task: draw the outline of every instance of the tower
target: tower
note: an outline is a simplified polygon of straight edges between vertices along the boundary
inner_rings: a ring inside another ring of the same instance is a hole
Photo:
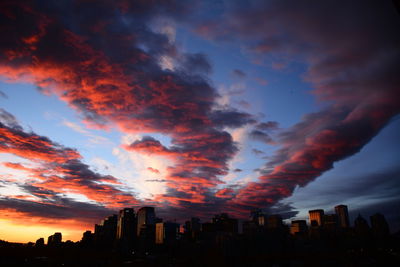
[[[155,214],[154,207],[143,207],[139,209],[137,213],[137,236],[140,236],[142,231],[150,226],[154,226],[155,224]]]
[[[339,206],[335,206],[335,212],[337,216],[338,220],[338,223],[339,227],[344,228],[348,228],[350,225],[349,221],[348,208],[346,205],[337,205]]]
[[[311,210],[309,211],[309,215],[310,225],[313,226],[322,226],[323,222],[323,220],[324,210],[320,209],[315,209],[317,210]]]
[[[134,239],[135,235],[135,216],[134,209],[132,208],[126,208],[124,209],[119,211],[119,213],[117,225],[117,229],[116,238],[119,240],[131,241]]]

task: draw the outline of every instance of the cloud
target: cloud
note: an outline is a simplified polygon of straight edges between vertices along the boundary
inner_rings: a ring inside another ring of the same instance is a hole
[[[256,155],[262,155],[266,153],[258,149],[252,149],[252,152]]]
[[[238,78],[245,78],[247,76],[245,72],[239,69],[235,69],[232,71],[232,75]]]
[[[0,90],[0,97],[7,99],[8,98],[7,94]]]
[[[88,137],[89,137],[89,142],[92,144],[98,145],[111,144],[112,142],[108,139],[102,136],[96,135],[91,133],[90,131],[76,123],[65,120],[63,121],[63,125],[64,125],[71,129]]]
[[[0,108],[0,122],[9,127],[16,128],[20,128],[17,120],[13,115],[2,108]]]
[[[267,144],[274,144],[274,142],[272,138],[266,133],[258,130],[254,130],[250,132],[250,137],[256,140],[263,142]]]
[[[312,1],[313,8],[309,8],[310,2],[298,1],[251,1],[245,4],[236,3],[231,5],[231,9],[220,18],[216,18],[199,25],[199,33],[208,38],[220,41],[241,42],[251,54],[266,60],[279,58],[305,62],[309,66],[302,77],[314,87],[313,93],[319,101],[328,101],[325,110],[305,115],[301,121],[292,127],[277,134],[275,140],[281,147],[265,164],[258,181],[244,186],[227,205],[238,210],[254,207],[266,207],[275,205],[280,200],[291,195],[297,186],[305,186],[326,171],[332,168],[334,163],[356,153],[375,136],[400,110],[399,102],[395,100],[400,93],[399,88],[400,78],[396,73],[399,68],[400,56],[399,50],[400,40],[397,30],[400,26],[400,18],[390,0],[379,4],[373,1],[349,2],[338,4],[334,1]],[[259,128],[251,132],[252,136],[269,142],[269,136]]]
[[[124,147],[138,152],[163,154],[172,158],[175,165],[170,167],[166,184],[170,189],[168,197],[165,201],[171,200],[171,204],[179,207],[180,200],[187,201],[205,199],[207,192],[221,182],[219,178],[228,171],[228,163],[238,150],[229,133],[224,130],[225,127],[240,127],[253,121],[250,115],[230,108],[214,109],[218,95],[215,89],[210,85],[206,76],[211,70],[211,65],[204,54],[181,53],[171,40],[171,33],[166,31],[156,31],[148,26],[160,17],[178,21],[183,19],[191,7],[183,2],[172,1],[140,1],[134,4],[124,1],[109,2],[104,1],[95,5],[84,1],[78,1],[73,7],[66,3],[57,3],[35,1],[24,3],[10,1],[3,4],[6,13],[2,13],[2,24],[8,26],[1,29],[1,35],[10,36],[8,42],[0,44],[0,74],[10,82],[19,81],[34,83],[44,94],[55,94],[84,117],[84,121],[89,127],[104,128],[115,127],[126,133],[159,133],[170,136],[173,147],[167,148],[152,140],[145,140]],[[163,57],[179,63],[165,69],[159,65]]]
[[[262,131],[270,131],[278,129],[279,123],[275,121],[267,121],[269,122],[264,122],[260,123],[255,126],[256,129]]]
[[[121,207],[138,203],[134,196],[117,188],[120,184],[117,178],[109,175],[102,175],[91,170],[88,165],[81,162],[81,155],[75,150],[61,145],[52,141],[46,137],[37,135],[33,132],[28,133],[24,131],[22,127],[16,123],[15,118],[10,114],[3,111],[3,114],[8,114],[7,119],[12,118],[11,123],[12,128],[0,122],[0,152],[12,154],[30,161],[37,165],[34,167],[27,167],[20,163],[6,162],[2,164],[8,168],[15,169],[27,172],[30,178],[29,186],[37,190],[28,192],[38,197],[52,198],[57,194],[66,194],[71,193],[84,195],[90,200],[96,201],[100,205],[111,207]],[[50,194],[44,192],[55,192]],[[25,186],[24,189],[29,188]]]
[[[157,169],[150,167],[146,168],[151,172],[155,173],[156,174],[160,174],[160,171]]]

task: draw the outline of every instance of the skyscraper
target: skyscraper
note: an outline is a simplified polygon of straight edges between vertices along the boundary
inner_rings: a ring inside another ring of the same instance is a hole
[[[390,233],[388,224],[384,216],[385,215],[379,214],[381,213],[377,213],[371,216],[370,215],[371,228],[373,233],[375,237],[379,238],[383,238],[389,236]]]
[[[323,220],[324,210],[320,209],[315,209],[317,210],[311,210],[309,211],[309,215],[310,225],[313,226],[322,226],[323,222]]]
[[[366,220],[359,214],[357,218],[355,219],[354,224],[355,233],[359,236],[364,237],[369,235],[370,231],[370,230],[369,226]]]
[[[348,211],[348,207],[345,205],[337,205],[339,206],[335,206],[335,212],[337,216],[338,220],[338,223],[339,227],[346,228],[350,227]]]
[[[304,220],[296,220],[291,222],[290,232],[292,235],[296,235],[305,234],[307,231],[308,230],[306,221]]]
[[[279,229],[283,227],[283,223],[282,218],[279,214],[275,214],[267,217],[267,228],[272,229]]]
[[[179,224],[171,222],[161,222],[156,224],[155,243],[158,244],[172,243],[176,240],[179,232]]]
[[[135,216],[134,209],[132,208],[125,208],[119,212],[117,227],[117,231],[116,236],[118,240],[132,241],[135,237]]]
[[[117,215],[112,215],[102,220],[100,224],[96,224],[95,226],[94,239],[97,245],[101,247],[109,247],[113,245],[116,238],[117,231],[118,217]]]
[[[142,231],[150,226],[154,226],[155,224],[155,214],[154,207],[143,207],[139,209],[137,213],[137,235],[140,236],[141,232]]]

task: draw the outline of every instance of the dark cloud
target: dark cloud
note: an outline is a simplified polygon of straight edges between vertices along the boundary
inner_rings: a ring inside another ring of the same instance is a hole
[[[50,219],[73,219],[94,223],[100,219],[110,215],[115,211],[97,205],[75,201],[67,198],[58,198],[56,202],[38,202],[20,199],[1,197],[0,200],[0,210],[14,210],[30,217],[36,217]]]
[[[191,72],[196,73],[202,73],[207,74],[211,73],[212,69],[212,67],[207,58],[204,54],[200,54],[199,53],[195,54],[188,54],[185,56],[181,66],[184,71],[190,70]]]
[[[144,181],[148,182],[152,182],[163,183],[168,181],[164,179],[147,179]]]
[[[237,168],[232,171],[236,172],[242,172],[244,170]]]
[[[94,127],[104,128],[114,126],[127,133],[148,132],[158,132],[171,137],[172,147],[167,148],[153,140],[144,140],[125,148],[148,153],[160,153],[173,158],[174,166],[169,167],[166,186],[170,187],[170,204],[180,207],[174,196],[184,201],[195,200],[205,202],[205,196],[220,182],[219,177],[228,171],[227,163],[238,150],[229,133],[223,127],[240,127],[254,121],[250,115],[234,109],[215,110],[216,90],[210,85],[206,76],[211,70],[211,65],[204,54],[182,53],[169,39],[167,35],[154,30],[149,25],[156,23],[158,18],[165,17],[180,22],[194,5],[181,1],[115,1],[102,1],[94,5],[89,1],[59,1],[55,2],[39,1],[20,2],[3,1],[1,5],[1,35],[10,37],[0,43],[0,75],[9,79],[34,83],[46,94],[55,94],[84,116],[86,123]],[[160,66],[161,59],[169,57],[179,62],[175,71]],[[73,170],[68,169],[67,174]]]
[[[232,72],[232,74],[236,77],[241,78],[245,78],[247,76],[245,72],[241,70],[237,69],[234,69]]]
[[[233,109],[225,109],[223,110],[214,110],[211,115],[210,113],[210,118],[214,124],[218,127],[238,127],[251,123],[255,123],[256,121],[252,115]]]
[[[255,140],[257,140],[267,144],[274,144],[274,140],[270,137],[270,135],[262,131],[258,130],[252,130],[250,133],[250,137]]]
[[[6,99],[8,98],[7,94],[0,90],[0,97],[2,97]]]
[[[257,149],[252,149],[252,151],[254,154],[260,156],[258,155],[262,155],[266,153],[262,151]]]
[[[251,104],[248,102],[244,100],[241,100],[236,103],[243,108],[248,109],[251,107]]]
[[[17,120],[13,115],[2,108],[0,108],[0,122],[9,127],[14,128],[21,129]]]
[[[32,168],[19,163],[6,162],[2,164],[8,168],[21,170],[27,172],[29,176],[36,179],[31,181],[29,186],[25,186],[24,189],[29,189],[30,193],[39,197],[46,199],[55,195],[48,192],[64,193],[71,192],[84,195],[88,198],[97,202],[101,205],[117,207],[136,204],[137,202],[133,195],[117,188],[119,184],[118,180],[114,177],[109,175],[104,175],[91,171],[88,165],[81,162],[81,155],[75,150],[61,145],[52,141],[46,137],[38,135],[32,132],[28,133],[18,124],[14,116],[2,109],[2,113],[11,126],[7,126],[0,122],[0,153],[9,153],[34,162],[40,166]]]
[[[198,33],[220,41],[239,41],[246,46],[249,52],[258,57],[267,60],[274,58],[292,58],[308,63],[308,68],[303,77],[314,87],[313,94],[320,100],[328,100],[330,104],[324,110],[307,115],[297,124],[273,138],[282,147],[265,165],[258,182],[247,184],[229,203],[239,210],[256,206],[272,206],[281,199],[290,196],[297,186],[304,186],[332,167],[334,163],[356,153],[375,136],[400,110],[400,106],[398,101],[400,76],[396,74],[399,68],[400,56],[400,37],[397,33],[400,26],[400,18],[391,1],[352,1],[339,4],[335,1],[249,1],[245,3],[237,2],[230,5],[230,9],[220,18],[209,20],[198,27]],[[266,132],[256,128],[251,134],[270,142]],[[266,124],[260,128],[268,128]]]
[[[267,121],[269,122],[264,122],[260,123],[255,126],[256,129],[262,131],[270,131],[278,129],[279,125],[279,123],[275,121]]]

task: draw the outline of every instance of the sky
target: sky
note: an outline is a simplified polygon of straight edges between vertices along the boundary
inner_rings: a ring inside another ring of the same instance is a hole
[[[0,129],[0,239],[17,242],[33,241],[60,231],[64,240],[79,240],[84,230],[92,230],[95,223],[125,207],[154,206],[159,217],[180,222],[194,216],[206,221],[218,213],[225,212],[238,219],[248,219],[251,210],[262,209],[268,214],[280,213],[289,222],[294,219],[307,219],[308,210],[320,208],[331,214],[335,205],[347,204],[352,221],[359,213],[366,218],[379,211],[385,215],[393,232],[400,230],[400,98],[400,34],[400,16],[392,1],[235,1],[115,0],[7,1],[0,2]]]

